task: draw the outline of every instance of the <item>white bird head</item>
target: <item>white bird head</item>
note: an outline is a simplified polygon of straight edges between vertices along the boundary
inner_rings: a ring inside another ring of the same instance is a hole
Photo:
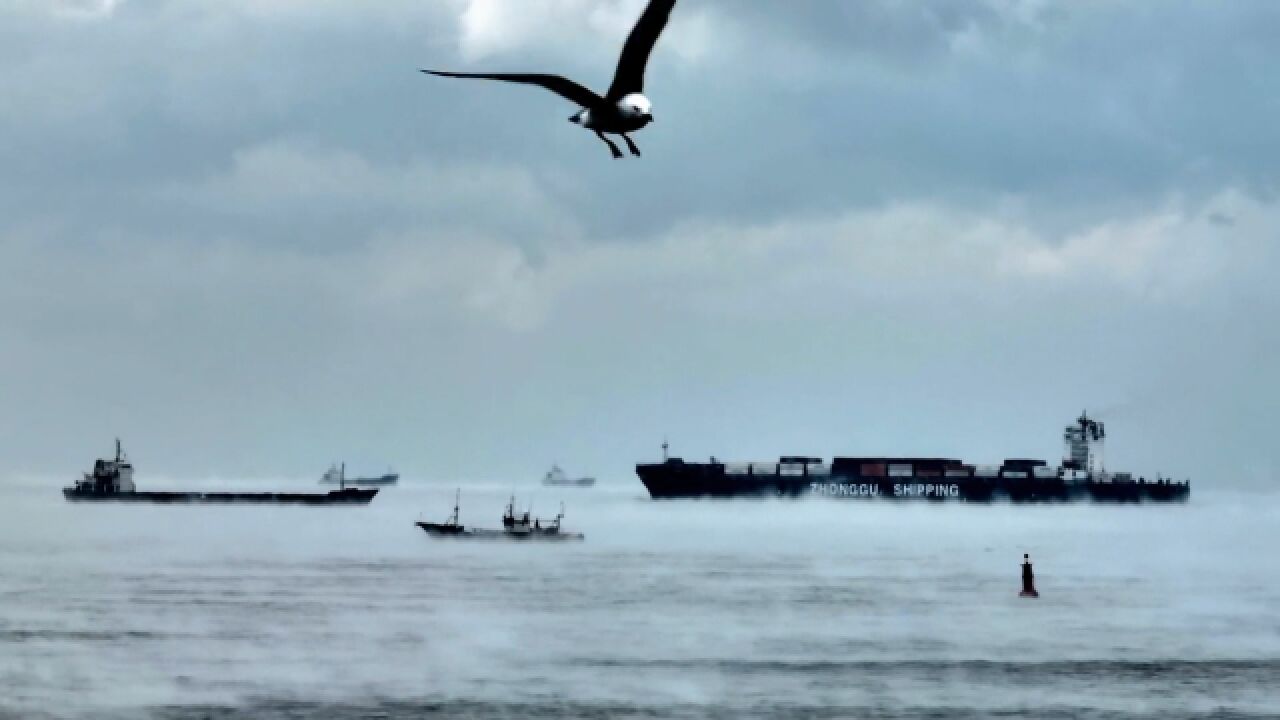
[[[618,111],[623,117],[639,119],[643,119],[647,121],[653,121],[652,110],[652,104],[650,100],[642,94],[638,93],[632,93],[625,96],[617,103]]]

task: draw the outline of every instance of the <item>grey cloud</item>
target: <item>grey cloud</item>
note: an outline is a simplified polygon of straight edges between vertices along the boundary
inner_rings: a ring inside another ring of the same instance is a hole
[[[134,439],[148,466],[173,472],[291,472],[348,447],[441,480],[476,472],[511,476],[570,453],[618,477],[666,431],[691,450],[748,456],[777,452],[936,452],[935,440],[967,455],[1052,454],[1064,406],[1131,398],[1119,463],[1169,463],[1210,474],[1229,456],[1235,468],[1276,466],[1262,427],[1274,426],[1276,331],[1261,320],[1274,312],[1276,143],[1275,31],[1280,12],[1262,4],[1074,3],[682,3],[681,12],[728,22],[701,53],[656,55],[651,86],[659,123],[637,136],[645,159],[613,163],[595,139],[570,125],[561,100],[529,89],[429,80],[415,70],[429,60],[470,67],[525,64],[595,78],[617,39],[528,41],[469,63],[458,51],[457,3],[174,3],[133,0],[90,22],[57,17],[26,3],[0,9],[0,261],[7,274],[0,314],[0,450],[26,468],[60,471],[118,431]]]
[[[1274,77],[1257,71],[1275,51],[1267,39],[1278,14],[1259,6],[1192,7],[1167,5],[1033,4],[955,3],[943,9],[908,3],[711,4],[699,9],[729,19],[734,33],[693,63],[658,56],[653,85],[660,123],[645,133],[646,160],[623,170],[603,161],[590,139],[568,125],[563,102],[528,90],[431,81],[412,70],[427,59],[453,63],[437,36],[454,27],[445,10],[405,12],[398,26],[388,10],[259,15],[130,2],[106,24],[32,24],[12,36],[14,61],[2,86],[25,110],[6,124],[14,143],[0,149],[0,159],[24,175],[9,197],[38,206],[42,195],[73,192],[80,178],[94,197],[107,176],[113,186],[209,175],[243,148],[293,138],[353,149],[379,163],[406,156],[466,163],[479,154],[575,177],[602,192],[585,200],[573,185],[554,192],[598,233],[659,230],[663,218],[749,212],[764,220],[795,209],[832,210],[853,202],[868,206],[905,194],[954,199],[1000,194],[1022,196],[1048,213],[1100,219],[1088,209],[1155,200],[1170,192],[1211,193],[1241,183],[1260,191],[1275,183],[1274,168],[1263,158],[1276,149]],[[577,76],[590,76],[600,63],[590,52],[534,47],[531,61]],[[979,48],[955,48],[951,39],[972,29],[982,38]],[[681,190],[655,180],[678,173],[685,179]],[[506,66],[514,51],[476,63]]]

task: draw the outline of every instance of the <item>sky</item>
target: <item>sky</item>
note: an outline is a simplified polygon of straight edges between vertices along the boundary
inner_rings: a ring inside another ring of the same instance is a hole
[[[1274,487],[1280,467],[1279,193],[1280,5],[1264,2],[1205,3],[978,0],[945,2],[680,0],[646,77],[656,122],[634,136],[645,157],[615,161],[597,138],[566,121],[577,108],[541,89],[422,76],[416,69],[562,72],[602,92],[641,0],[219,0],[0,0],[0,450],[9,472],[73,477],[121,438],[145,478],[318,476],[335,459],[433,481],[536,479],[550,464],[638,487],[632,465],[660,457],[664,437],[676,455],[762,461],[784,454],[919,454],[993,463],[1004,457],[1062,457],[1061,429],[1087,407],[1108,425],[1107,468],[1192,478],[1198,487]]]

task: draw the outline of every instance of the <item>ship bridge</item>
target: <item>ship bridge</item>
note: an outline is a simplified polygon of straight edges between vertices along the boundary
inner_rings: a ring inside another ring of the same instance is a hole
[[[1063,463],[1064,468],[1085,472],[1091,475],[1099,474],[1105,471],[1103,463],[1103,449],[1106,436],[1104,424],[1088,417],[1086,412],[1082,412],[1080,416],[1072,425],[1065,426],[1064,435],[1065,449]]]

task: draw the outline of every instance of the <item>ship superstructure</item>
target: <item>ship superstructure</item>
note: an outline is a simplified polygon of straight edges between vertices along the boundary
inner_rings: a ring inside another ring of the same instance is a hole
[[[115,442],[115,459],[96,459],[92,473],[83,473],[83,477],[71,488],[66,489],[74,493],[90,495],[103,495],[119,493],[132,493],[136,490],[133,480],[133,466],[122,451],[121,441],[117,438]]]
[[[999,464],[970,464],[958,459],[939,457],[835,457],[829,462],[810,456],[783,456],[776,462],[720,462],[713,457],[709,462],[689,462],[668,455],[665,441],[663,463],[637,464],[636,472],[653,498],[819,495],[855,499],[910,499],[971,501],[1056,502],[1086,500],[1121,502],[1184,501],[1190,496],[1190,482],[1135,477],[1130,473],[1105,471],[1102,460],[1102,444],[1105,439],[1105,426],[1083,414],[1063,431],[1067,450],[1060,466],[1052,467],[1045,460],[1010,458]]]

